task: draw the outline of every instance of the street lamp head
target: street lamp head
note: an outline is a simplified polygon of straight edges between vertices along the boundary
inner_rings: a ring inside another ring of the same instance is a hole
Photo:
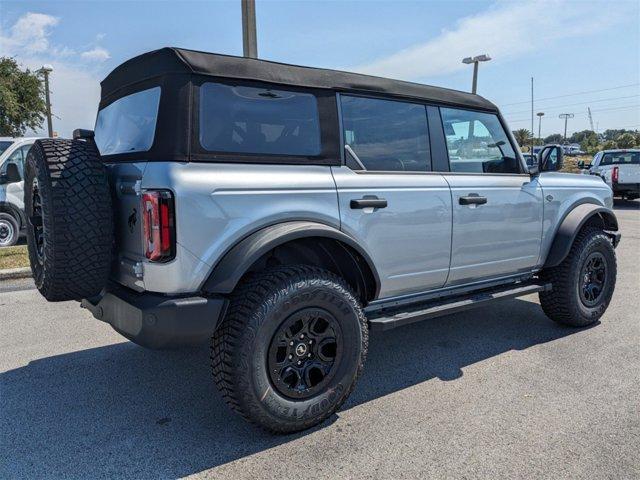
[[[48,64],[44,64],[39,70],[39,72],[46,73],[44,72],[49,73],[53,71],[53,69],[52,65]]]
[[[541,117],[545,115],[544,112],[538,112],[536,115],[540,117]]]
[[[491,57],[486,54],[482,54],[484,55],[480,55],[473,57],[465,57],[462,61],[462,63],[466,64],[470,64],[479,62],[483,62],[491,60]]]
[[[473,58],[473,61],[479,62],[483,62],[490,61],[491,59],[490,55],[484,54],[483,55],[479,55]]]

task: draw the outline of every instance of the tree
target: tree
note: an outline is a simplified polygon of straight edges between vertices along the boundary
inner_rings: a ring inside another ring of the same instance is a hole
[[[615,139],[619,149],[620,148],[624,149],[629,148],[636,146],[636,138],[634,134],[630,132],[628,132],[620,135]]]
[[[512,132],[517,142],[521,147],[526,145],[531,140],[532,136],[531,132],[529,130],[522,128],[524,129],[519,129]]]
[[[551,144],[562,143],[564,138],[562,134],[556,133],[558,134],[553,134],[548,136],[544,139],[544,143],[547,144]]]
[[[22,136],[29,129],[34,130],[41,127],[46,115],[46,106],[44,98],[44,88],[37,74],[27,69],[23,71],[13,58],[0,57],[0,136]]]

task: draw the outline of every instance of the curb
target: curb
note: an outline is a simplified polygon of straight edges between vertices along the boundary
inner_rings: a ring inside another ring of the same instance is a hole
[[[0,270],[0,281],[4,280],[28,278],[32,277],[31,268],[27,267],[17,268]]]

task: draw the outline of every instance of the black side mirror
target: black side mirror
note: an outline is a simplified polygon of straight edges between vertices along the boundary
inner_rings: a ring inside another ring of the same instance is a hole
[[[6,183],[14,183],[22,181],[22,177],[18,168],[18,165],[14,163],[9,163],[7,166],[5,175],[4,176]]]
[[[538,153],[538,163],[540,166],[540,171],[558,171],[562,169],[563,165],[563,151],[561,146],[557,145],[547,145]]]

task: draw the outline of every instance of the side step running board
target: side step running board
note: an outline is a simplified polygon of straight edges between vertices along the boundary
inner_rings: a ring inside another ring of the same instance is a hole
[[[410,311],[402,311],[395,313],[389,312],[385,315],[375,318],[370,318],[369,323],[372,330],[386,330],[420,321],[466,310],[492,302],[521,296],[537,292],[551,290],[551,284],[533,283],[491,289],[462,297],[458,297],[433,301],[414,308]]]

